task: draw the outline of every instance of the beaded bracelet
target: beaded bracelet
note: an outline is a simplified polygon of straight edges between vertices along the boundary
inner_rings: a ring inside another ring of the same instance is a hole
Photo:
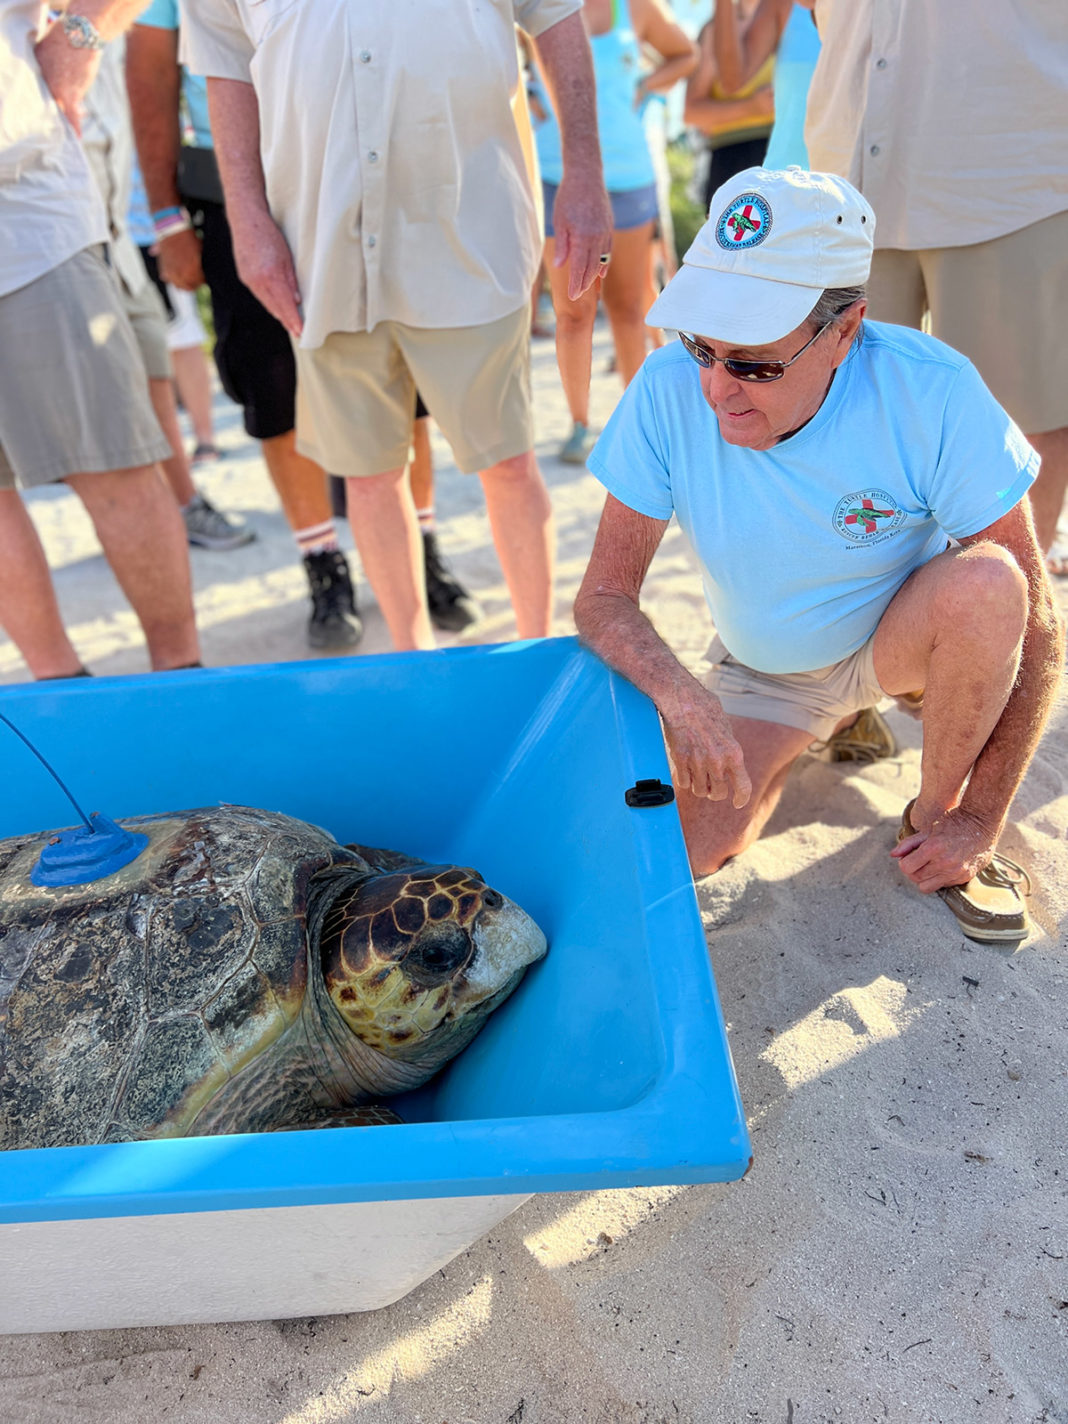
[[[191,229],[192,223],[188,213],[183,207],[173,206],[153,213],[152,217],[153,227],[157,238],[162,239]]]

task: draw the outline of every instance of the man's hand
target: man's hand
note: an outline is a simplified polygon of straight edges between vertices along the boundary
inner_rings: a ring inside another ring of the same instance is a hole
[[[35,56],[43,77],[59,108],[80,138],[82,119],[82,101],[97,74],[101,53],[87,49],[77,49],[70,44],[60,23],[54,23],[35,47]]]
[[[698,686],[693,691],[667,708],[661,708],[666,743],[678,787],[692,791],[694,795],[718,801],[729,799],[736,810],[748,804],[752,789],[741,749],[732,732],[729,721],[715,695]]]
[[[568,297],[574,301],[587,290],[598,276],[603,276],[606,265],[599,260],[602,255],[610,253],[613,225],[611,208],[602,181],[584,183],[581,178],[570,176],[566,169],[554,202],[553,223],[555,234],[554,266],[569,264]]]
[[[930,894],[943,887],[965,884],[991,861],[996,846],[999,827],[990,827],[959,807],[940,816],[926,831],[918,831],[902,840],[891,852],[905,876],[923,893]]]
[[[161,279],[182,290],[195,291],[204,283],[200,240],[194,231],[187,229],[158,240],[157,261]]]
[[[238,218],[233,211],[229,211],[237,270],[241,279],[267,309],[286,329],[292,336],[299,338],[304,327],[299,308],[302,300],[290,251],[283,233],[267,212],[249,208]]]

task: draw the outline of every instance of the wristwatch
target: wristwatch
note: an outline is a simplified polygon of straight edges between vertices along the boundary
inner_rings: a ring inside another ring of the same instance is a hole
[[[93,23],[83,15],[68,13],[63,15],[62,26],[68,42],[76,49],[103,50],[106,45]]]

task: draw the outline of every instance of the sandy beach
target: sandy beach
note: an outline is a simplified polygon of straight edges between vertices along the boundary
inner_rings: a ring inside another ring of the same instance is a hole
[[[754,1167],[739,1184],[538,1196],[394,1307],[359,1316],[0,1337],[0,1424],[346,1424],[961,1424],[1068,1424],[1068,716],[1062,699],[1014,808],[1001,848],[1030,869],[1035,934],[1013,954],[964,940],[941,901],[912,891],[889,856],[903,807],[918,785],[919,727],[891,711],[901,754],[868,768],[803,759],[762,842],[697,890],[753,1143]],[[218,398],[218,439],[229,457],[202,475],[207,494],[254,525],[259,539],[238,552],[192,554],[204,658],[211,665],[305,658],[306,583],[277,499],[235,409]],[[100,676],[145,670],[144,647],[77,500],[60,485],[30,497],[72,636],[85,662]],[[540,457],[552,491],[560,535],[556,632],[572,633],[570,607],[594,537],[603,492],[593,477],[552,458],[569,425],[549,340],[533,351]],[[477,482],[458,475],[442,442],[436,443],[441,546],[488,612],[476,638],[495,642],[515,634]],[[673,525],[646,584],[646,603],[660,630],[690,666],[699,667],[711,630],[692,554]],[[597,328],[593,421],[603,423],[619,394],[605,332]],[[367,632],[357,656],[387,650],[386,629],[362,580],[358,591]],[[21,682],[27,676],[15,649],[0,639],[0,682]]]

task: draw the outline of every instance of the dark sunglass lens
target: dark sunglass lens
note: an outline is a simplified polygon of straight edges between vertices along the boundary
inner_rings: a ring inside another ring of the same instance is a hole
[[[728,359],[724,364],[729,373],[739,380],[758,383],[776,380],[782,376],[784,367],[782,362],[759,362]]]

